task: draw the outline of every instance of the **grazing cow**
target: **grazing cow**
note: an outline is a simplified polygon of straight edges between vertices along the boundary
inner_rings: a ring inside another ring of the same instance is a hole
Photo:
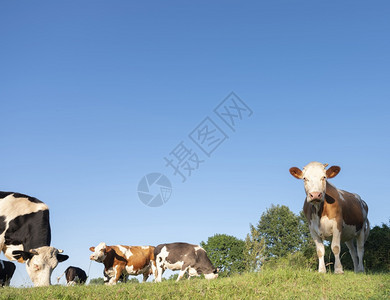
[[[339,255],[340,253],[340,242],[345,242],[348,248],[352,258],[355,272],[364,272],[363,262],[364,244],[368,237],[369,233],[369,222],[367,218],[368,210],[367,204],[357,195],[338,189],[326,180],[335,177],[340,171],[340,167],[335,166],[325,169],[329,165],[316,162],[311,162],[301,170],[296,167],[290,168],[290,172],[295,178],[304,180],[304,185],[306,193],[306,197],[303,208],[304,213],[308,221],[311,235],[314,240],[319,260],[319,272],[324,273],[326,272],[324,257],[325,252],[323,240],[332,238],[331,247],[335,257],[335,273],[343,274],[343,270]],[[354,243],[355,237],[357,242],[357,252]]]
[[[80,268],[72,266],[69,266],[64,272],[62,275],[57,278],[57,283],[59,282],[61,277],[65,274],[65,276],[67,283],[68,286],[79,284],[85,284],[86,280],[87,280],[87,276],[85,272],[85,271]]]
[[[115,285],[122,275],[136,275],[143,274],[143,281],[146,281],[150,274],[155,274],[155,270],[154,247],[150,246],[124,246],[122,245],[108,246],[102,241],[98,246],[89,248],[94,253],[89,257],[92,260],[103,263],[105,267],[104,270],[105,280],[106,284]]]
[[[14,263],[6,261],[0,260],[0,285],[3,286],[8,286],[10,285],[10,281],[15,271],[16,267]]]
[[[49,210],[46,204],[33,197],[17,193],[9,192],[0,192],[0,251],[3,251],[6,257],[11,260],[17,260],[22,263],[26,261],[26,269],[31,279],[35,286],[45,286],[50,285],[50,275],[59,262],[66,260],[69,256],[60,254],[63,251],[50,246],[51,236],[49,217]]]
[[[175,270],[181,270],[177,279],[178,282],[182,277],[188,270],[189,279],[193,276],[199,276],[203,273],[206,279],[214,279],[218,277],[218,269],[213,266],[204,249],[199,246],[186,243],[172,243],[168,244],[163,244],[159,245],[155,248],[155,252],[157,271],[157,276],[154,282],[161,282],[162,274],[166,269]]]

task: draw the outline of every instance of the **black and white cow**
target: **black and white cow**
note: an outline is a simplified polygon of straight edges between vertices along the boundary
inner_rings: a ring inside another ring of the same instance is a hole
[[[50,246],[51,238],[51,233],[49,219],[49,210],[46,204],[35,198],[22,194],[11,192],[0,192],[0,251],[3,251],[6,257],[11,260],[16,260],[22,263],[26,262],[26,266],[27,272],[35,286],[45,286],[50,285],[50,275],[58,263],[68,259],[68,255],[58,254],[63,251]]]
[[[175,270],[180,270],[177,280],[178,282],[186,272],[188,272],[189,277],[202,275],[203,273],[206,279],[214,279],[218,277],[218,269],[213,266],[204,249],[199,246],[186,243],[172,243],[168,244],[160,244],[155,249],[155,254],[157,269],[157,274],[155,282],[161,282],[162,274],[166,269]]]
[[[78,284],[83,284],[86,282],[87,278],[85,271],[80,268],[72,266],[69,266],[64,272],[62,275],[57,278],[57,282],[59,282],[60,278],[65,274],[66,279],[67,283],[68,286]]]
[[[10,285],[10,281],[15,271],[16,267],[14,263],[6,261],[0,260],[0,286],[8,286]]]

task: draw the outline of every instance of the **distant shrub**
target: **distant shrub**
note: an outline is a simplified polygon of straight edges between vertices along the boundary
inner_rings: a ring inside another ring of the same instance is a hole
[[[104,279],[100,277],[98,278],[94,278],[90,280],[89,284],[92,285],[103,285],[104,283]]]
[[[281,268],[286,269],[293,269],[297,270],[298,269],[313,270],[316,268],[317,262],[313,260],[308,259],[303,252],[299,251],[298,252],[292,253],[282,257],[276,258],[277,257],[271,258],[264,263],[262,267],[264,269],[277,269]]]

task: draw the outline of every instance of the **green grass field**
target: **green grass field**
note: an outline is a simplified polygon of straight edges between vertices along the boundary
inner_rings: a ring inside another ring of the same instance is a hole
[[[184,280],[177,283],[172,281],[164,281],[158,284],[152,283],[135,283],[119,284],[115,286],[92,285],[71,287],[59,286],[53,286],[46,288],[6,288],[0,289],[0,299],[107,299],[390,299],[390,274],[356,274],[347,271],[344,275],[326,274],[319,274],[313,271],[303,270],[296,270],[289,268],[287,269],[265,270],[259,273],[252,273],[217,279],[212,281],[201,279]]]

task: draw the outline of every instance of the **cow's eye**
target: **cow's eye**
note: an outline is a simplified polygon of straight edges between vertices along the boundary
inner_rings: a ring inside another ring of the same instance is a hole
[[[326,180],[326,176],[324,176],[323,178],[322,176],[322,180]]]
[[[308,180],[305,176],[303,179],[306,183]]]

